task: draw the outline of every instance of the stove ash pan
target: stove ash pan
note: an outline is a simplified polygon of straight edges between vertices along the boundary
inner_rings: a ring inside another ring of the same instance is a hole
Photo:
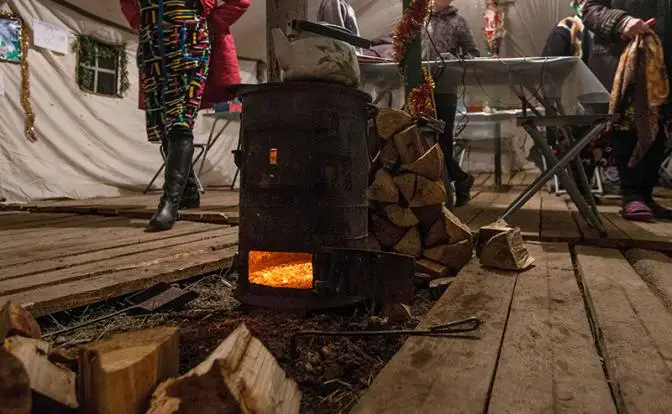
[[[278,298],[300,298],[312,308],[323,302],[326,295],[338,296],[341,302],[361,300],[361,294],[352,287],[354,282],[334,279],[334,274],[322,268],[327,249],[364,249],[367,237],[368,209],[367,195],[369,160],[367,141],[367,124],[374,111],[370,96],[354,88],[337,85],[311,82],[286,82],[246,87],[239,92],[243,108],[239,149],[234,155],[241,172],[238,269],[240,276],[238,294],[241,301],[269,307]],[[286,306],[288,301],[280,300],[277,306]],[[264,280],[261,268],[267,273]]]

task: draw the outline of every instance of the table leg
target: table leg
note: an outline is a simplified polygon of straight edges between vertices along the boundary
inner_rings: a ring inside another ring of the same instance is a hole
[[[606,125],[602,124],[593,127],[579,140],[570,149],[564,157],[559,161],[555,157],[545,141],[544,137],[535,127],[528,125],[523,126],[531,137],[539,146],[550,168],[537,178],[507,209],[499,218],[504,219],[517,211],[542,188],[544,184],[557,174],[572,199],[581,213],[586,219],[596,230],[602,234],[604,233],[604,228],[598,216],[594,215],[593,212],[582,197],[581,194],[573,181],[564,170],[570,161],[577,157],[581,150],[593,140],[597,135],[603,131]]]
[[[495,186],[498,188],[502,186],[502,153],[501,130],[501,124],[496,121],[495,126],[494,136],[495,135],[494,141],[495,151]]]

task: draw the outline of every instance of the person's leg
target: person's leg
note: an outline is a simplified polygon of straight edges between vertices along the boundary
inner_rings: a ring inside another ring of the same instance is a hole
[[[655,202],[653,198],[653,190],[658,184],[660,167],[665,158],[665,132],[661,130],[657,138],[654,142],[641,161],[642,166],[643,186],[643,196],[644,200],[651,209],[656,219],[672,220],[672,211]]]
[[[454,158],[453,144],[454,138],[454,124],[457,107],[457,96],[453,94],[435,94],[435,100],[438,118],[446,123],[444,131],[439,138],[439,144],[444,154],[445,161],[449,176],[455,183],[455,194],[456,192],[455,206],[458,207],[467,203],[470,198],[470,190],[474,182],[474,176],[462,170],[458,163]]]
[[[621,194],[623,198],[622,202],[623,208],[622,214],[626,219],[637,220],[653,220],[653,213],[650,208],[646,205],[644,197],[643,164],[641,163],[632,168],[628,167],[628,163],[636,144],[637,138],[635,131],[613,131],[612,142],[612,148],[620,179]]]

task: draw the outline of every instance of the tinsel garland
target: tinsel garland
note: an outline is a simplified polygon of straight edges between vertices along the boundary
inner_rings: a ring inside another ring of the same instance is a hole
[[[393,38],[393,57],[403,75],[404,72],[408,45],[414,40],[419,38],[433,7],[434,0],[412,0],[408,8],[404,10],[401,21],[397,24]],[[423,117],[432,119],[436,119],[436,112],[433,98],[434,84],[432,77],[427,68],[423,68],[423,81],[421,85],[413,89],[408,93],[407,100],[407,108],[410,115],[416,117]]]
[[[71,49],[74,53],[80,53],[89,56],[97,56],[103,58],[117,58],[119,66],[119,82],[117,96],[123,96],[130,86],[128,67],[128,59],[126,51],[126,44],[116,45],[111,45],[103,44],[88,36],[84,35],[79,35],[74,43],[72,44]],[[91,84],[93,81],[90,72],[80,65],[78,65],[77,74],[77,81],[79,86]],[[104,46],[97,49],[98,45]]]
[[[27,138],[31,141],[36,141],[37,137],[35,129],[35,115],[32,109],[32,105],[30,97],[30,74],[28,60],[28,53],[30,45],[29,33],[23,19],[16,15],[5,11],[0,11],[0,18],[7,18],[17,20],[21,26],[20,39],[22,51],[20,64],[21,72],[21,105],[24,111],[25,122],[24,123],[24,132]]]

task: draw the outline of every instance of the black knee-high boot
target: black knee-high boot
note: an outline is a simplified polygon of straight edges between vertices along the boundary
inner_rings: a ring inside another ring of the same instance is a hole
[[[193,133],[189,128],[183,127],[174,127],[170,132],[165,170],[165,180],[163,188],[163,193],[156,212],[152,218],[147,228],[148,231],[161,231],[171,229],[178,217],[178,208],[188,180],[189,173],[191,168],[194,149],[193,144]]]
[[[196,208],[200,207],[200,194],[197,183],[195,173],[193,168],[194,167],[190,168],[186,186],[180,202],[179,209],[187,209]]]

